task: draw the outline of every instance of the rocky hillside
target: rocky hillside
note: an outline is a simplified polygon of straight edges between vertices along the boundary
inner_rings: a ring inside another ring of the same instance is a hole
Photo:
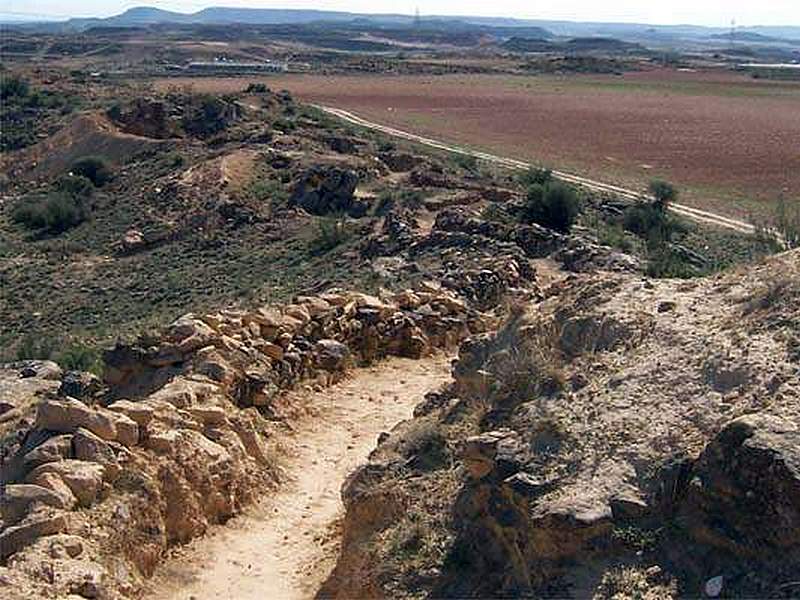
[[[282,307],[262,307],[252,312],[228,311],[200,316],[186,315],[167,327],[157,339],[140,339],[132,345],[120,345],[107,352],[104,382],[87,373],[63,372],[54,362],[32,361],[4,365],[2,372],[2,494],[0,536],[4,597],[50,597],[71,593],[93,598],[126,597],[137,592],[143,579],[151,575],[167,548],[199,536],[212,524],[224,522],[277,484],[279,472],[274,445],[281,435],[281,422],[291,423],[291,409],[281,395],[302,382],[323,386],[342,377],[350,366],[370,363],[389,355],[419,358],[438,348],[453,348],[465,336],[492,324],[453,295],[434,287],[379,298],[353,293],[326,293]]]
[[[428,395],[413,420],[399,425],[377,448],[368,464],[353,474],[342,491],[347,509],[344,548],[337,567],[323,590],[324,597],[675,597],[792,597],[797,594],[800,546],[800,386],[798,325],[800,321],[800,256],[794,251],[745,269],[691,282],[655,281],[635,276],[598,273],[566,277],[545,290],[542,302],[522,305],[499,331],[469,338],[460,347],[452,385]]]
[[[280,447],[300,409],[285,392],[325,386],[386,356],[419,358],[441,350],[457,353],[451,384],[422,398],[413,418],[383,436],[370,461],[347,479],[342,554],[320,595],[341,597],[632,596],[698,595],[785,596],[795,594],[800,506],[797,427],[800,289],[796,252],[762,260],[769,247],[764,241],[677,221],[658,206],[584,192],[553,181],[548,171],[509,174],[468,159],[433,153],[340,124],[261,85],[222,98],[175,90],[159,94],[89,82],[93,103],[79,114],[48,112],[61,127],[2,156],[8,172],[0,205],[0,341],[5,362],[0,363],[0,596],[135,598],[171,549],[201,535],[282,486]],[[32,111],[27,87],[16,86],[15,107]]]

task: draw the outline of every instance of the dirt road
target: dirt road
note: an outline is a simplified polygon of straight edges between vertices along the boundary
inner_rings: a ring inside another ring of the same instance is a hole
[[[449,379],[449,359],[442,355],[421,360],[391,359],[371,368],[355,370],[349,379],[303,399],[311,409],[309,415],[294,425],[296,430],[286,445],[286,461],[283,465],[289,479],[276,494],[247,513],[183,548],[180,555],[165,564],[152,582],[152,591],[145,597],[165,600],[219,600],[227,597],[242,600],[277,600],[311,598],[334,565],[339,543],[338,521],[343,512],[339,491],[345,478],[355,467],[365,462],[380,433],[389,430],[398,422],[411,416],[412,410],[425,393]]]
[[[351,112],[332,107],[319,105],[316,107],[335,117],[357,125],[452,153],[467,155],[511,169],[527,169],[534,166],[527,162],[463,148],[449,143],[421,136],[364,119]],[[674,212],[692,220],[721,227],[748,234],[755,233],[755,228],[752,224],[686,205],[674,203],[669,206]],[[640,200],[644,196],[636,191],[574,175],[560,171],[553,171],[554,176],[566,182],[599,192],[609,192],[633,201]]]

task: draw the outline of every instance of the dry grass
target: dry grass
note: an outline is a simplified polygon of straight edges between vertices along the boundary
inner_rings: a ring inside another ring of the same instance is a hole
[[[658,567],[649,569],[633,566],[616,567],[606,572],[592,599],[594,600],[664,600],[677,597],[677,583],[670,577],[664,575]]]

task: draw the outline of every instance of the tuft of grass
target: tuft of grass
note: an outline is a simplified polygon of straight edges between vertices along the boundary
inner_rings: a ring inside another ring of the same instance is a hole
[[[16,359],[21,361],[26,360],[51,360],[57,363],[64,370],[88,371],[97,375],[102,375],[104,365],[101,352],[97,347],[81,342],[72,342],[65,346],[53,338],[27,336],[20,341],[16,351]]]

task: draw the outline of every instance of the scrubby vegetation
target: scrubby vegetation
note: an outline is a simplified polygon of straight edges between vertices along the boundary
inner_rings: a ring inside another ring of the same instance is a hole
[[[29,360],[52,360],[66,370],[87,371],[98,375],[102,374],[103,368],[102,354],[97,347],[76,341],[62,343],[52,339],[35,336],[29,336],[22,339],[16,349],[15,358],[20,361]]]
[[[548,181],[544,184],[534,183],[527,188],[527,200],[523,215],[523,220],[528,223],[535,223],[563,233],[569,232],[579,215],[581,206],[578,196],[574,189],[560,182]]]
[[[88,156],[77,160],[71,167],[71,172],[75,175],[87,179],[96,187],[102,187],[112,179],[113,175],[112,169],[108,162],[101,157],[95,156]]]
[[[0,151],[5,152],[26,147],[37,141],[37,132],[53,118],[72,111],[78,106],[78,99],[70,93],[57,93],[51,90],[42,90],[34,88],[28,81],[21,77],[0,70]]]
[[[552,170],[544,168],[531,168],[521,174],[518,179],[520,184],[526,189],[533,185],[545,185],[549,183],[553,180],[552,174]]]
[[[317,223],[312,237],[308,243],[308,248],[312,255],[323,255],[348,242],[354,236],[354,229],[352,225],[348,223],[345,217],[339,216],[320,218]]]
[[[182,100],[185,104],[181,124],[184,131],[189,134],[204,137],[216,134],[226,129],[236,115],[235,107],[228,99],[206,94],[189,94]]]
[[[89,202],[93,194],[94,188],[93,183],[81,174],[59,178],[48,191],[27,196],[18,202],[11,215],[12,220],[28,229],[42,231],[54,235],[60,234],[80,224],[88,218],[90,211]]]

